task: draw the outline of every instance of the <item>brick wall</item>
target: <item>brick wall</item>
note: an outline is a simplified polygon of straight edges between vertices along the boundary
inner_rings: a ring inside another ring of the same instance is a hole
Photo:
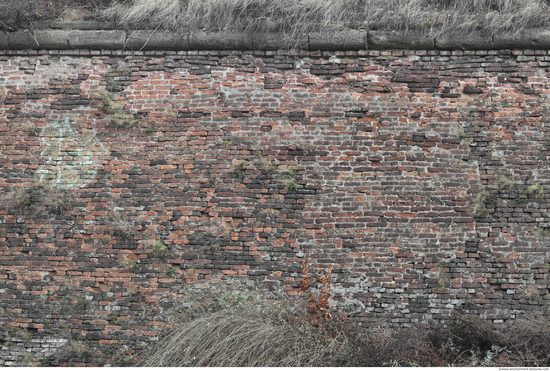
[[[550,225],[548,196],[549,106],[548,52],[531,50],[302,52],[236,51],[131,52],[117,51],[0,51],[0,154],[0,327],[4,364],[17,361],[27,349],[15,332],[24,330],[28,343],[80,341],[91,349],[86,358],[77,349],[55,364],[99,365],[126,361],[160,331],[166,322],[164,302],[187,285],[230,276],[245,279],[257,286],[299,295],[302,259],[307,259],[315,267],[333,266],[333,306],[346,308],[363,326],[428,326],[456,310],[479,314],[497,323],[513,320],[523,312],[547,311]],[[29,355],[36,361],[49,362],[44,348]]]

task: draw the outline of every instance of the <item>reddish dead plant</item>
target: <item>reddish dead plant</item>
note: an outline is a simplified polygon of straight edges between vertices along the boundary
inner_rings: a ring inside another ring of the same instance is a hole
[[[304,277],[300,280],[300,287],[301,291],[305,292],[311,288],[312,280],[313,278],[316,283],[321,284],[320,292],[318,296],[314,293],[310,293],[307,304],[307,309],[314,317],[311,323],[315,326],[319,325],[320,321],[329,319],[332,317],[329,311],[330,304],[329,300],[332,295],[330,288],[331,284],[329,279],[333,269],[332,265],[329,267],[326,274],[322,274],[322,269],[319,267],[315,279],[312,274],[307,275],[309,271],[308,267],[308,263],[305,258],[302,262],[303,269],[302,273]]]

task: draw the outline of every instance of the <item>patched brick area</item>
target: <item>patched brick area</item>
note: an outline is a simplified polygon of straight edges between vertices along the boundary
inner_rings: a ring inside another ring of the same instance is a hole
[[[88,356],[53,362],[62,365],[98,365],[128,361],[165,326],[166,299],[191,282],[207,283],[214,278],[232,276],[249,280],[255,285],[298,295],[304,257],[315,267],[333,266],[333,306],[345,308],[362,326],[426,327],[456,310],[478,314],[496,323],[512,321],[524,312],[546,311],[550,300],[548,289],[550,222],[548,150],[550,141],[549,58],[546,51],[453,51],[265,52],[220,51],[178,52],[74,51],[0,51],[0,188],[0,328],[7,333],[24,328],[35,343],[83,341],[91,352]],[[11,354],[0,363],[21,362],[22,344],[4,341],[0,354]],[[36,348],[35,361],[50,348]]]

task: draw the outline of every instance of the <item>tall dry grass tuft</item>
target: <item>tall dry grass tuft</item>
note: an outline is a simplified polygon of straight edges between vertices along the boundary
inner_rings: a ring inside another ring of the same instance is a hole
[[[450,35],[455,36],[480,31],[488,34],[509,31],[519,31],[548,25],[550,17],[548,0],[182,0],[135,0],[131,5],[118,5],[110,7],[104,14],[129,28],[156,28],[182,32],[217,31],[232,33],[280,32],[290,37],[296,37],[305,33],[346,28],[364,28],[386,30],[406,30],[423,33],[432,36]]]
[[[460,35],[478,31],[489,34],[507,31],[520,31],[524,29],[547,26],[550,18],[548,0],[366,0],[365,4],[370,11],[364,13],[364,21],[372,28],[390,30],[403,30],[420,31],[433,36],[450,35]]]
[[[312,32],[347,28],[356,29],[405,30],[423,33],[432,36],[458,36],[477,30],[488,34],[509,31],[515,32],[527,29],[547,26],[549,22],[549,0],[117,0],[0,0],[0,30],[33,29],[47,26],[50,21],[74,17],[91,18],[97,17],[98,12],[126,27],[148,29],[162,29],[180,32],[211,32],[238,33],[281,32],[291,39]]]
[[[195,367],[295,367],[333,365],[360,365],[348,358],[353,355],[355,360],[375,359],[377,347],[357,346],[372,340],[354,324],[345,321],[342,317],[329,315],[330,282],[330,270],[308,274],[307,262],[303,261],[304,276],[299,285],[305,293],[317,285],[318,296],[313,294],[294,300],[279,293],[259,290],[252,292],[246,289],[246,284],[232,281],[218,287],[208,286],[203,288],[207,293],[217,292],[212,301],[189,302],[174,309],[181,314],[176,320],[166,309],[167,316],[172,318],[175,329],[161,340],[152,352],[142,356],[144,366],[153,367],[165,366],[176,367],[186,366]],[[197,296],[192,287],[184,297]]]
[[[211,31],[221,31],[231,33],[279,32],[291,36],[332,28],[341,27],[355,18],[358,1],[342,0],[203,0],[137,0],[130,6],[119,5],[112,7],[105,12],[106,16],[115,18],[122,24],[132,28],[149,27],[185,32]]]
[[[149,357],[145,365],[151,367],[167,366],[176,367],[184,366],[197,367],[295,367],[304,366],[319,359],[327,349],[329,343],[310,334],[308,325],[304,323],[297,325],[292,317],[276,304],[264,302],[251,305],[239,305],[206,315],[185,324],[159,345],[154,354]]]
[[[27,29],[31,32],[38,29],[47,27],[50,22],[54,20],[61,20],[71,18],[81,18],[94,17],[96,12],[111,6],[114,0],[7,0],[0,0],[0,30],[12,31],[18,29]]]
[[[19,214],[28,214],[36,216],[40,213],[45,212],[56,215],[60,215],[72,209],[70,194],[58,188],[54,188],[47,183],[36,185],[31,185],[17,188],[12,195],[6,195],[0,203],[0,207],[4,207],[12,212]]]
[[[327,314],[330,308],[330,269],[326,271],[311,270],[304,260],[300,288],[309,295],[295,301],[273,292],[247,291],[248,281],[235,281],[215,287],[203,283],[203,296],[193,288],[182,296],[214,299],[183,303],[165,312],[172,322],[172,330],[152,350],[140,355],[144,366],[155,367],[163,366],[220,367],[298,367],[310,366],[325,367],[380,367],[384,366],[419,367],[446,367],[450,366],[469,367],[489,366],[496,367],[550,367],[550,324],[543,314],[527,316],[503,327],[496,327],[478,316],[455,313],[438,326],[430,329],[391,329],[384,327],[367,330],[340,313]]]

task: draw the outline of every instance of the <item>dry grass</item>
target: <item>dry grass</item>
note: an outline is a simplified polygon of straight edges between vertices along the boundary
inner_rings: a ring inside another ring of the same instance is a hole
[[[305,305],[286,301],[248,292],[226,291],[209,305],[187,307],[175,328],[156,345],[151,352],[148,351],[138,357],[144,361],[142,367],[291,367],[322,366],[358,366],[364,364],[376,364],[376,353],[379,349],[379,344],[373,343],[373,338],[352,323],[332,318],[328,321],[319,321],[315,315],[310,314]]]
[[[203,297],[201,301],[188,301],[175,306],[171,316],[172,329],[153,347],[138,356],[142,366],[197,367],[380,367],[386,366],[407,367],[481,367],[546,367],[550,365],[550,327],[545,316],[530,315],[502,327],[496,327],[477,316],[455,313],[440,325],[430,329],[413,329],[391,330],[385,327],[368,330],[340,314],[327,315],[324,309],[329,309],[330,287],[330,270],[326,273],[309,273],[307,262],[304,262],[303,278],[299,284],[305,293],[316,286],[317,298],[310,292],[306,300],[289,301],[288,297],[272,292],[251,289],[245,281],[233,280],[218,285],[206,284],[190,284],[180,293],[184,298]],[[202,287],[202,296],[196,289]]]
[[[391,30],[405,30],[421,32],[433,36],[466,34],[476,30],[491,34],[547,26],[549,19],[548,0],[185,0],[136,0],[130,5],[113,5],[104,14],[131,28],[157,28],[183,32],[216,31],[235,33],[280,32],[293,37],[309,32],[347,28],[357,28]]]
[[[72,17],[84,18],[87,17],[93,17],[97,11],[108,7],[114,0],[12,0],[0,0],[0,30],[5,30],[12,31],[18,29],[29,29],[32,33],[33,29],[46,27],[51,21],[65,19]]]
[[[248,306],[236,305],[235,307],[208,314],[183,325],[170,337],[160,344],[155,353],[148,358],[147,366],[154,367],[164,366],[219,367],[296,367],[308,365],[311,360],[318,360],[328,348],[329,342],[318,339],[308,333],[308,326],[297,326],[292,323],[292,319],[276,305],[262,305]]]
[[[133,224],[124,216],[120,212],[117,208],[113,206],[109,211],[108,221],[113,228],[114,234],[119,237],[125,240],[129,240],[132,235]]]
[[[107,10],[106,15],[118,19],[120,23],[132,28],[155,27],[159,26],[163,29],[186,32],[209,31],[219,31],[235,33],[279,32],[290,36],[294,36],[309,32],[339,27],[354,17],[354,6],[349,6],[359,2],[346,0],[207,0],[136,0],[131,6],[114,6]]]
[[[312,325],[312,320],[317,319],[307,309],[304,302],[291,301],[281,293],[251,287],[248,281],[236,279],[228,279],[216,278],[208,284],[198,284],[190,283],[183,288],[180,296],[185,299],[184,304],[176,301],[174,306],[163,311],[174,329],[159,342],[151,353],[147,352],[139,357],[145,360],[143,366],[154,367],[164,366],[177,367],[185,366],[198,367],[295,367],[321,364],[337,345],[345,343],[345,336],[335,340],[335,336],[326,336],[327,330]]]
[[[25,186],[17,188],[14,193],[6,196],[0,205],[0,208],[4,208],[16,214],[34,215],[41,212],[46,212],[55,215],[60,215],[71,209],[71,195],[65,191],[58,188],[54,188],[49,184],[45,183],[37,186]]]
[[[73,208],[71,204],[71,199],[68,193],[64,190],[57,188],[55,188],[50,185],[46,184],[42,184],[40,188],[42,192],[42,202],[48,212],[58,215],[60,215],[69,210]]]
[[[280,32],[292,39],[309,32],[344,29],[358,29],[404,30],[420,32],[431,36],[450,35],[457,36],[477,30],[489,34],[548,26],[549,20],[549,0],[132,0],[38,0],[0,0],[0,30],[28,29],[31,33],[36,28],[45,27],[51,21],[70,17],[93,18],[101,17],[117,21],[121,25],[131,28],[163,29],[181,32],[212,32],[237,33]]]
[[[482,366],[499,367],[548,367],[550,363],[550,338],[547,324],[542,322],[519,321],[504,328],[494,327],[478,317],[461,315],[456,313],[443,324],[430,330],[411,329],[393,330],[381,328],[368,332],[341,316],[336,316],[314,326],[311,317],[302,312],[291,310],[280,303],[270,303],[264,300],[258,300],[253,302],[233,303],[234,307],[212,312],[204,311],[202,315],[180,326],[156,346],[152,353],[143,354],[138,358],[145,359],[143,366],[154,367],[164,366],[177,367],[302,367],[306,366],[327,367],[380,367],[384,366],[407,367],[478,367]]]
[[[517,31],[527,28],[541,27],[548,24],[549,16],[548,1],[544,0],[391,0],[365,0],[366,5],[370,11],[365,12],[365,22],[372,28],[420,31],[435,36],[446,34],[451,35],[466,34],[476,30],[489,34],[507,31]]]
[[[148,367],[168,366],[173,367],[284,367],[381,365],[376,356],[387,342],[374,339],[362,329],[339,315],[328,315],[330,292],[330,271],[308,273],[307,262],[304,261],[303,279],[300,284],[303,291],[308,291],[316,286],[317,296],[313,292],[306,298],[291,299],[283,293],[270,291],[256,287],[247,280],[218,278],[207,284],[188,283],[179,295],[187,301],[180,304],[174,295],[161,300],[161,304],[176,299],[175,306],[163,310],[173,329],[151,351],[147,351],[139,356],[143,361],[142,365]]]
[[[56,362],[58,364],[62,362],[69,362],[71,361],[84,362],[89,359],[93,352],[85,342],[81,340],[71,339],[63,346],[59,348],[54,354],[47,358],[48,360]]]

